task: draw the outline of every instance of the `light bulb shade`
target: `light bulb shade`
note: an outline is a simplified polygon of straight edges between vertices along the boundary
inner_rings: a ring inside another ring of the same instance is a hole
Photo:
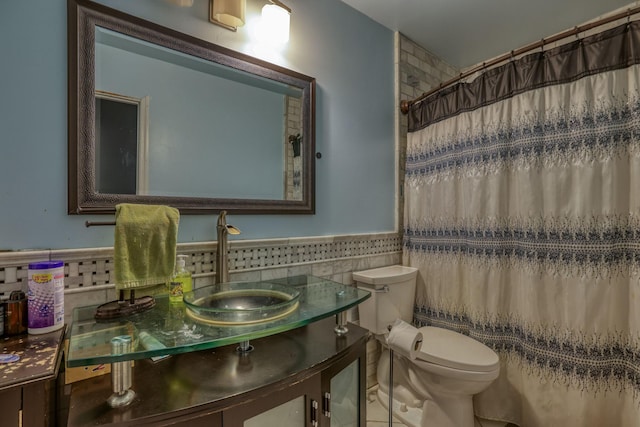
[[[244,25],[245,20],[246,0],[211,0],[210,7],[210,20],[215,23],[218,22],[230,27],[236,28]]]
[[[277,44],[284,44],[289,40],[290,20],[290,13],[280,6],[273,4],[267,4],[262,9],[262,14],[263,36],[268,38],[270,42]]]

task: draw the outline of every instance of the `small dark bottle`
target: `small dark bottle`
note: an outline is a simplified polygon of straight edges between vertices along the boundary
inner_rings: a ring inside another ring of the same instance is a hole
[[[5,311],[4,322],[4,331],[5,335],[19,335],[27,332],[28,323],[27,314],[27,299],[25,293],[22,291],[12,291],[8,300],[4,306]]]

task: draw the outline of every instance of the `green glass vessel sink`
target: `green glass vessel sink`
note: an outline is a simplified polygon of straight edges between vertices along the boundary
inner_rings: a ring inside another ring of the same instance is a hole
[[[268,282],[259,282],[255,283],[229,283],[207,286],[185,294],[183,298],[187,309],[186,313],[195,320],[215,325],[244,325],[272,321],[288,315],[297,310],[300,293],[296,288]]]

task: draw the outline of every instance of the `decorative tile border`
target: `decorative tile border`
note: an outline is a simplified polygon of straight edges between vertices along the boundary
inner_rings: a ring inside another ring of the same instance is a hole
[[[380,233],[376,234],[291,238],[285,239],[247,240],[229,241],[229,268],[231,281],[265,280],[303,274],[313,275],[330,279],[345,284],[352,284],[352,272],[401,262],[402,237],[396,233]],[[113,247],[14,252],[0,252],[0,299],[6,299],[12,290],[26,290],[28,263],[56,259],[65,261],[65,317],[69,320],[73,307],[102,303],[115,298],[113,279]],[[188,255],[187,267],[192,273],[197,287],[213,284],[215,273],[216,241],[178,244],[177,253]]]
[[[400,33],[396,33],[395,42],[396,90],[396,106],[403,100],[412,100],[435,87],[459,74],[460,70],[448,64],[407,37]],[[404,188],[408,125],[407,116],[401,114],[398,107],[396,109],[396,115],[398,135],[397,149],[399,189]],[[401,222],[404,217],[404,196],[402,190],[398,194],[398,217]],[[398,229],[404,229],[401,223]]]

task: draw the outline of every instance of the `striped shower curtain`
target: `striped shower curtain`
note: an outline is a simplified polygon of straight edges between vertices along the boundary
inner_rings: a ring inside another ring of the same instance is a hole
[[[640,65],[640,23],[633,22],[542,52],[537,52],[485,72],[473,81],[448,88],[410,107],[405,184],[404,263],[420,269],[414,320],[418,325],[435,325],[465,333],[494,349],[501,358],[501,374],[489,389],[474,398],[475,412],[480,417],[511,422],[523,427],[640,427]]]

